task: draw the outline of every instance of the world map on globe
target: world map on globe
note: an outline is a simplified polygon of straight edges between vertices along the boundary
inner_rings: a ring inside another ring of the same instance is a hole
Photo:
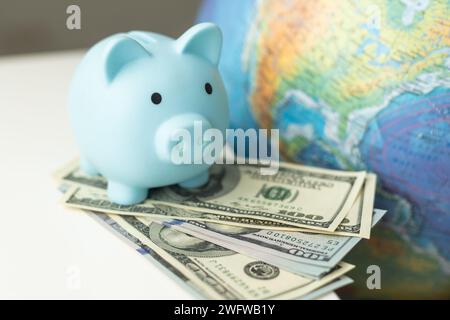
[[[445,0],[337,1],[318,0],[234,1],[204,1],[199,17],[199,21],[212,21],[220,26],[224,35],[223,50],[220,67],[230,99],[231,125],[236,128],[278,128],[280,132],[280,151],[285,159],[310,165],[351,170],[370,170],[378,175],[376,207],[388,210],[388,214],[376,228],[370,242],[364,241],[346,259],[358,266],[353,275],[356,284],[341,292],[343,297],[371,298],[375,297],[450,298],[450,2]],[[379,265],[382,271],[383,290],[367,290],[367,265]]]

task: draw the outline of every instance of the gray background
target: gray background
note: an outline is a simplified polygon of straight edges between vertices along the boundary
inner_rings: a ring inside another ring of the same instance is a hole
[[[145,30],[162,33],[174,37],[178,36],[194,22],[201,0],[71,0],[0,0],[0,55],[83,48],[89,47],[101,39],[113,33],[135,30]],[[66,29],[67,7],[72,4],[77,4],[81,10],[81,30],[70,30]]]

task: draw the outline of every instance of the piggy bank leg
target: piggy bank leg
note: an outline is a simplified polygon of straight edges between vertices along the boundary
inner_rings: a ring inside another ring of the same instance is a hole
[[[83,156],[81,156],[80,159],[80,167],[82,171],[86,174],[90,176],[95,176],[99,175],[99,172],[97,170],[87,158]]]
[[[204,172],[197,176],[188,180],[179,183],[180,186],[184,188],[196,188],[200,187],[204,185],[208,182],[209,178],[209,172],[210,171],[206,170]]]
[[[148,193],[148,189],[144,188],[134,187],[115,182],[111,181],[108,181],[107,193],[110,200],[118,204],[125,205],[130,205],[139,203],[143,201],[147,198]]]

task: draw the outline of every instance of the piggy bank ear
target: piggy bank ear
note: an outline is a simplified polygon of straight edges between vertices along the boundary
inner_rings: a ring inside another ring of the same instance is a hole
[[[145,50],[138,42],[131,38],[124,35],[119,35],[121,36],[114,37],[108,45],[105,51],[105,61],[104,68],[106,80],[110,84],[125,66],[126,66],[130,63],[139,59],[145,58],[150,56],[150,53]]]
[[[179,53],[186,54],[192,54],[205,59],[214,65],[217,65],[219,61],[222,43],[222,33],[217,25],[210,23],[200,23],[187,30],[181,37],[176,40],[176,46]]]

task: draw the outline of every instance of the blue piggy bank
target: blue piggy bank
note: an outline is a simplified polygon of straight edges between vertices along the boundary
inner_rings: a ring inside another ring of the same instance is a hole
[[[108,180],[108,197],[115,203],[127,205],[141,202],[147,197],[149,188],[175,184],[188,188],[199,187],[207,182],[210,163],[174,163],[170,151],[177,147],[187,152],[186,148],[205,147],[208,142],[203,139],[192,139],[192,143],[173,139],[179,131],[194,133],[198,128],[202,132],[213,128],[224,136],[229,120],[227,96],[222,80],[217,68],[221,51],[222,37],[220,29],[215,24],[203,23],[192,27],[176,40],[159,34],[139,31],[113,35],[94,45],[85,55],[75,73],[69,93],[69,112],[71,122],[80,151],[80,162],[83,172],[92,175],[100,174]]]

